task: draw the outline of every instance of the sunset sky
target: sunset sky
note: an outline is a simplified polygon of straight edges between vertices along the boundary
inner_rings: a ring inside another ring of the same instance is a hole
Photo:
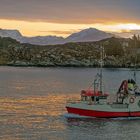
[[[118,31],[116,32],[127,31],[136,29],[140,29],[140,15],[139,17],[140,9],[140,0],[0,0],[0,28],[5,29],[16,29],[20,31],[24,35],[29,36],[44,35],[48,35],[67,36],[72,33],[83,29],[91,27],[99,29],[106,31]]]

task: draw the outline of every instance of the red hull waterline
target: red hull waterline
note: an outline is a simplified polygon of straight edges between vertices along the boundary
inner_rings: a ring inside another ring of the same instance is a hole
[[[68,113],[76,114],[77,115],[90,117],[105,118],[109,118],[124,117],[140,117],[140,112],[107,112],[101,111],[87,110],[77,108],[67,107],[66,106]]]

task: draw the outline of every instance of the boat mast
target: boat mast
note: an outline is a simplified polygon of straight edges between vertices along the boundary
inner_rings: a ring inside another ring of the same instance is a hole
[[[137,57],[136,55],[135,61],[134,72],[133,77],[134,75],[134,80],[136,83],[136,67]]]
[[[136,70],[137,58],[137,52],[136,55],[135,59],[134,72],[134,76],[133,74],[134,78],[135,83],[136,81]],[[135,50],[137,46],[136,43],[136,39],[135,41]]]
[[[103,90],[102,85],[103,87],[103,69],[102,71],[103,67],[103,61],[104,53],[104,49],[102,45],[101,47],[100,56],[101,56],[100,60],[101,58],[100,63],[100,92],[104,91]]]

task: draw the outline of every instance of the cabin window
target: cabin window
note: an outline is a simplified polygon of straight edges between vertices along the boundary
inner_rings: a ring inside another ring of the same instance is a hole
[[[83,101],[87,101],[87,96],[81,96],[81,100]]]
[[[93,102],[95,98],[94,97],[93,95],[91,98]]]

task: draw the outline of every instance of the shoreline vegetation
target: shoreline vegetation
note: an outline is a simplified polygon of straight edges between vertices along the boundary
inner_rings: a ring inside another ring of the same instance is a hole
[[[140,69],[140,37],[134,35],[132,39],[116,38],[114,37],[94,42],[86,42],[70,43],[55,45],[49,45],[43,46],[27,44],[22,44],[15,40],[10,38],[1,38],[0,36],[0,66],[8,66],[29,67],[91,67],[95,68],[99,67],[100,59],[100,50],[101,52],[100,46],[104,47],[105,54],[104,59],[104,68],[134,68],[135,66]]]

